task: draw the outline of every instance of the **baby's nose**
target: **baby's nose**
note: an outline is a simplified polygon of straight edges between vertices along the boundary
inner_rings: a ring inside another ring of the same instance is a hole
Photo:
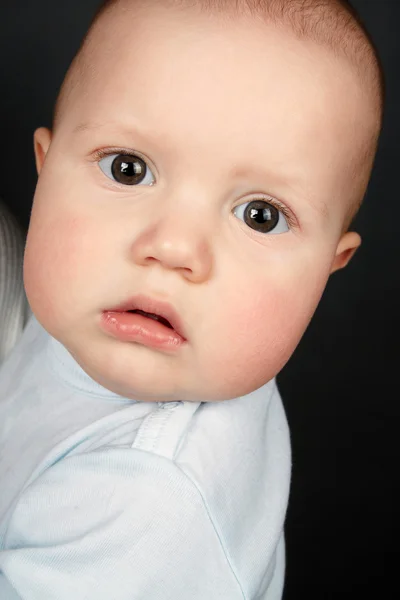
[[[187,219],[180,219],[178,214],[169,218],[161,219],[156,223],[149,226],[137,237],[133,245],[133,256],[136,263],[145,266],[150,266],[155,263],[161,264],[164,268],[178,271],[188,280],[195,283],[205,282],[210,276],[212,270],[213,256],[210,236],[204,228],[197,226],[195,222],[189,223]]]

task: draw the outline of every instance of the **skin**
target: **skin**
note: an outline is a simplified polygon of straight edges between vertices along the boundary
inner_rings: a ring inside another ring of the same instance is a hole
[[[24,284],[31,307],[42,327],[63,344],[89,376],[109,390],[131,399],[149,401],[217,401],[245,395],[271,380],[289,360],[312,317],[331,273],[345,267],[362,241],[357,232],[342,233],[343,222],[354,187],[353,165],[372,117],[362,86],[349,65],[318,45],[297,40],[284,29],[239,18],[228,26],[220,20],[156,7],[130,18],[116,10],[102,18],[91,38],[91,70],[72,97],[54,136],[46,127],[35,130],[34,143],[38,178],[24,258]],[[138,293],[173,304],[184,324],[189,342],[174,354],[114,339],[99,329],[101,312]],[[93,151],[108,148],[140,155],[150,167],[145,183],[131,187],[115,182],[101,170]],[[287,232],[283,215],[279,226],[283,233],[259,233],[250,228],[232,211],[258,197],[278,199],[291,213],[293,224]],[[74,132],[81,123],[101,125]]]

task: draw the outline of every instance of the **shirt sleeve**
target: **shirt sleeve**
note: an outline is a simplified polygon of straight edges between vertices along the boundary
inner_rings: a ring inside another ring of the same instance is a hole
[[[244,595],[231,567],[201,493],[190,479],[173,461],[146,451],[131,449],[108,448],[65,458],[48,469],[23,492],[10,520],[5,540],[5,548],[0,554],[0,595],[1,599],[46,600],[200,600],[243,599]]]

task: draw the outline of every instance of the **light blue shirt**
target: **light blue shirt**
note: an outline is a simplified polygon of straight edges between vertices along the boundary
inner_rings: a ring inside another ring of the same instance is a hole
[[[0,600],[281,600],[285,568],[283,528],[289,493],[291,458],[287,422],[275,379],[244,397],[216,403],[186,402],[136,402],[113,393],[93,381],[59,342],[49,335],[33,315],[15,346],[0,369]]]

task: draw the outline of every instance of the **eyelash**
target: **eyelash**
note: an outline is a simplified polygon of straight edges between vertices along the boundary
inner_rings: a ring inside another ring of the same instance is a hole
[[[285,206],[275,199],[271,197],[256,197],[248,202],[255,201],[265,201],[273,206],[283,214],[290,228],[291,229],[297,227],[294,219],[288,210]],[[115,154],[122,154],[130,156],[138,156],[147,163],[139,154],[134,154],[130,151],[118,148],[104,150],[102,149],[96,150],[94,154],[94,162],[98,163],[99,161],[108,156]]]

